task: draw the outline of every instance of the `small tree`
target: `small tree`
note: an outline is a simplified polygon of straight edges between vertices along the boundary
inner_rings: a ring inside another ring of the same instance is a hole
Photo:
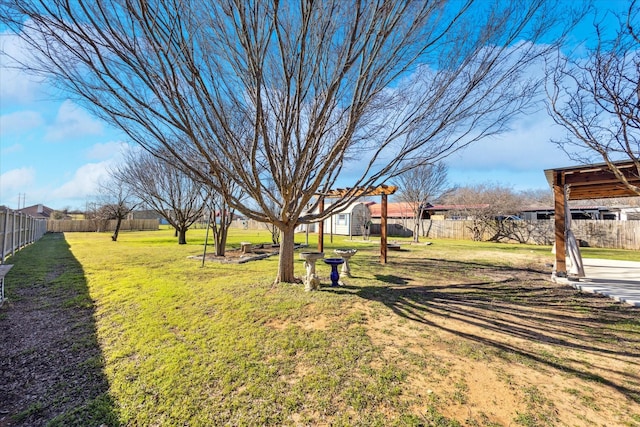
[[[67,215],[67,213],[63,211],[54,210],[50,215],[51,219],[56,220],[64,220]]]
[[[410,205],[413,215],[413,241],[417,243],[421,234],[422,218],[428,202],[437,198],[446,191],[447,183],[447,166],[442,162],[438,162],[433,164],[422,164],[401,174],[397,179],[397,185],[401,192],[397,195],[398,199]]]
[[[116,225],[113,233],[111,237],[112,241],[117,241],[122,221],[127,218],[130,213],[134,210],[138,203],[130,192],[117,180],[113,179],[100,185],[100,193],[95,213],[96,219],[105,221],[108,220],[116,220]]]
[[[130,152],[126,155],[124,163],[113,172],[114,179],[124,186],[141,201],[166,220],[176,231],[179,244],[186,244],[186,234],[190,226],[196,221],[202,218],[205,206],[205,200],[209,198],[210,191],[205,185],[175,166],[176,162],[171,160],[171,153],[163,152],[164,157],[158,157],[143,151],[138,152]]]
[[[213,232],[215,247],[215,254],[218,256],[224,256],[226,249],[226,243],[229,229],[234,218],[235,212],[233,208],[228,204],[223,196],[215,191],[211,191],[209,195],[209,199],[207,203],[209,207],[209,222]],[[238,188],[233,188],[233,191],[238,192]]]
[[[470,221],[469,229],[472,233],[473,240],[482,241],[487,234],[490,241],[498,241],[504,238],[509,238],[513,233],[506,231],[511,228],[509,216],[517,214],[522,206],[522,200],[512,189],[496,184],[479,184],[474,186],[458,188],[446,197],[446,203],[458,206],[453,213]]]
[[[624,172],[616,166],[615,160],[630,160],[634,165],[632,176],[640,177],[640,32],[640,11],[637,0],[632,0],[626,16],[619,16],[619,28],[615,37],[609,40],[604,37],[605,29],[599,24],[594,25],[598,36],[597,45],[588,51],[587,58],[572,59],[563,57],[551,64],[547,88],[549,113],[554,120],[568,132],[566,138],[554,141],[573,159],[585,163],[591,163],[596,159],[604,162],[617,178],[631,191],[640,196],[640,187],[630,182]]]

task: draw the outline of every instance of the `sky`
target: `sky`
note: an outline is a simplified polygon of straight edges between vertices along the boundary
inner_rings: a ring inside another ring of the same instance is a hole
[[[100,182],[106,180],[109,169],[115,166],[129,147],[126,136],[90,115],[47,84],[10,68],[6,57],[0,55],[0,204],[13,209],[39,204],[55,209],[84,209],[86,204],[95,200]],[[550,140],[563,138],[565,133],[548,115],[545,109],[540,110],[512,121],[509,132],[474,143],[467,148],[448,157],[449,184],[461,186],[483,183],[495,183],[518,190],[549,189],[543,170],[576,164]],[[19,56],[21,47],[17,37],[3,32],[0,36],[1,50]],[[628,0],[597,0],[595,4],[600,15],[610,10],[623,10],[628,4]],[[581,40],[593,31],[586,23],[574,37]]]

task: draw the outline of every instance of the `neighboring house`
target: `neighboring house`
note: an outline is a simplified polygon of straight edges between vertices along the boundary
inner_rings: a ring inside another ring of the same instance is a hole
[[[464,205],[460,204],[446,204],[437,205],[427,204],[426,210],[426,214],[422,219],[441,220],[447,219],[456,220],[464,220],[473,219],[473,213],[474,211],[478,212],[488,208],[491,205],[487,204]]]
[[[597,206],[570,206],[572,219],[577,220],[585,219],[588,220],[621,220],[640,219],[640,208],[615,207]],[[520,212],[519,217],[525,220],[534,220],[553,219],[555,210],[550,207],[537,207],[533,208],[524,209]]]
[[[387,204],[387,236],[408,237],[413,236],[414,214],[412,204],[405,202],[392,202]],[[371,230],[371,235],[379,235],[381,232],[381,225],[382,207],[380,203],[375,203],[368,206],[371,213],[371,220],[373,223]],[[423,214],[423,218],[427,218],[426,210]]]
[[[405,202],[396,202],[392,203],[387,203],[387,219],[414,219],[414,213],[412,204]],[[372,219],[378,223],[381,217],[381,204],[377,203],[373,203],[369,205],[369,211],[370,209]]]
[[[54,209],[45,206],[41,204],[37,204],[17,210],[17,212],[24,213],[34,218],[39,219],[50,219],[51,215],[54,211]]]
[[[489,204],[471,205],[457,205],[453,204],[447,205],[433,205],[428,202],[423,211],[422,219],[442,220],[447,219],[470,219],[468,212],[476,210],[488,208]],[[387,208],[387,219],[406,220],[414,220],[414,211],[411,203],[400,202],[398,203],[388,203]],[[372,218],[379,222],[381,215],[381,209],[380,205],[370,206]]]
[[[627,208],[621,208],[620,211],[620,220],[640,220],[640,207],[631,207]]]

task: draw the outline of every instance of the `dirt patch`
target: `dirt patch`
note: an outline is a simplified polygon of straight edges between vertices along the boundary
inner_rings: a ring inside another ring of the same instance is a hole
[[[549,273],[529,268],[493,267],[488,264],[470,263],[471,271],[465,271],[460,261],[421,260],[423,276],[419,271],[403,271],[400,267],[410,265],[412,260],[404,259],[390,269],[394,275],[378,275],[379,282],[334,290],[326,287],[320,291],[349,293],[359,297],[342,306],[342,317],[357,316],[373,344],[382,350],[383,358],[375,360],[377,364],[391,363],[407,373],[402,392],[412,413],[424,415],[427,420],[432,409],[464,426],[640,426],[640,367],[639,310],[597,295],[580,293],[571,287],[551,282]],[[296,324],[305,329],[324,329],[337,320],[313,314],[313,306],[309,306],[310,314]]]
[[[514,271],[507,277],[502,269],[484,268],[481,275],[492,278],[493,282],[429,286],[419,284],[392,286],[374,296],[373,292],[365,297],[380,302],[384,306],[361,305],[355,309],[367,313],[369,336],[374,343],[384,348],[385,357],[410,372],[406,394],[415,398],[414,410],[424,414],[434,404],[442,414],[467,425],[640,425],[640,342],[637,334],[639,310],[616,303],[607,298],[575,292],[572,288],[547,281],[547,274],[530,271]]]
[[[12,274],[6,279],[8,299],[0,309],[0,427],[15,426],[43,426],[65,414],[80,413],[97,398],[107,392],[108,384],[102,373],[102,357],[97,341],[93,317],[93,307],[84,282],[80,265],[73,260],[61,237],[56,235],[44,237],[56,241],[47,243],[51,250],[31,259],[27,259],[35,248],[31,247],[18,254]],[[72,417],[60,419],[60,425],[69,425]]]

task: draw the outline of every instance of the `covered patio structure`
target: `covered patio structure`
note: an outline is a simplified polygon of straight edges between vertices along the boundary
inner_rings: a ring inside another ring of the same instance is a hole
[[[320,211],[324,212],[324,198],[342,198],[348,196],[362,197],[363,196],[381,196],[381,208],[382,212],[381,221],[381,232],[380,261],[383,265],[387,263],[387,214],[388,196],[396,193],[397,187],[392,185],[381,185],[376,187],[340,188],[331,190],[325,194],[319,195],[321,198],[319,206]],[[318,251],[323,253],[324,247],[324,236],[323,221],[320,221],[318,229]]]
[[[568,277],[566,257],[568,248],[579,254],[577,247],[570,249],[571,244],[568,237],[572,236],[570,229],[570,217],[566,214],[570,211],[566,204],[571,200],[582,200],[621,197],[629,197],[638,196],[638,194],[625,185],[620,178],[614,174],[606,163],[585,165],[544,170],[546,178],[553,190],[554,198],[555,264],[553,274],[554,279]],[[630,185],[640,186],[640,177],[637,163],[630,160],[613,163]],[[612,281],[619,280],[613,277]],[[609,273],[615,270],[608,270]]]

